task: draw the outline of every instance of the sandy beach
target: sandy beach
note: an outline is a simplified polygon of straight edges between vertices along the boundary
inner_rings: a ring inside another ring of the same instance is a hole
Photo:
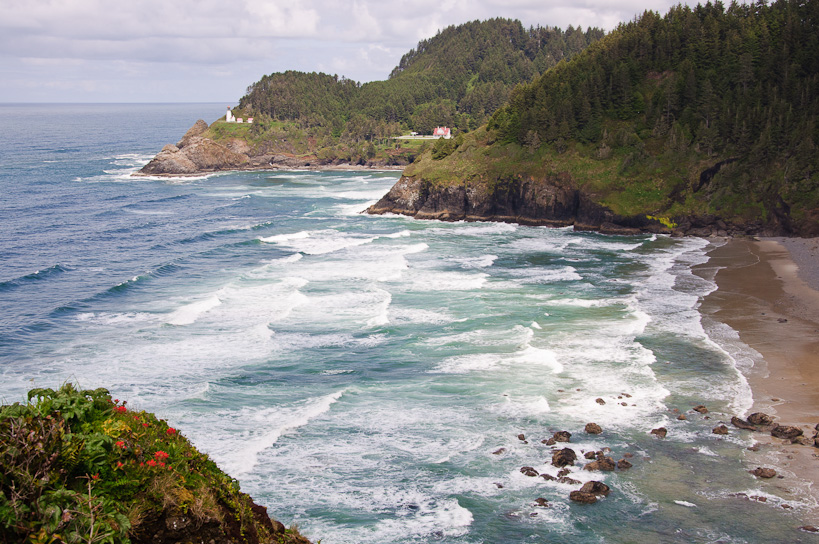
[[[819,248],[819,239],[766,239],[734,239],[710,252],[710,261],[703,267],[718,270],[715,277],[718,289],[706,298],[701,308],[703,314],[728,325],[738,333],[741,341],[757,353],[752,356],[753,364],[742,370],[753,392],[753,406],[748,413],[763,412],[776,417],[776,423],[800,427],[806,436],[813,437],[819,418]],[[775,468],[780,477],[765,481],[763,485],[776,495],[805,500],[813,505],[805,511],[805,522],[819,526],[819,448],[790,443],[761,432],[752,436],[760,445],[758,452],[748,451],[746,458],[749,469],[759,466]]]

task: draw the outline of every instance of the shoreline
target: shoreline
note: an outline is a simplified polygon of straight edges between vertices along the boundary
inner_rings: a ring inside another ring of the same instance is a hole
[[[819,239],[762,238],[758,239],[730,239],[723,245],[708,251],[709,261],[697,268],[700,272],[713,271],[717,289],[705,298],[700,309],[703,316],[727,325],[737,333],[741,342],[754,351],[750,364],[738,369],[747,380],[753,395],[753,403],[747,414],[730,414],[745,418],[750,413],[761,412],[774,416],[776,423],[799,427],[807,437],[813,437],[819,418],[819,277],[819,252],[812,251],[819,243]],[[746,451],[746,468],[773,467],[780,477],[756,482],[761,489],[808,504],[804,521],[819,525],[819,448],[798,444],[772,437],[767,431],[747,435],[759,444],[758,451]],[[799,267],[788,246],[811,248],[798,254]],[[733,428],[732,433],[746,432]]]
[[[169,178],[199,177],[217,174],[237,172],[280,171],[359,171],[386,172],[396,172],[403,171],[405,166],[376,166],[341,164],[336,165],[300,166],[286,166],[268,165],[256,167],[240,168],[230,168],[226,169],[201,171],[194,173],[144,173],[138,170],[130,174],[131,177],[146,177]]]

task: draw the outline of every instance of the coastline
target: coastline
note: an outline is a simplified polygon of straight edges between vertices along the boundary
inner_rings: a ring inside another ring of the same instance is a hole
[[[701,273],[707,270],[714,272],[717,290],[706,297],[700,309],[704,316],[727,325],[737,332],[742,343],[756,352],[751,365],[740,365],[753,393],[753,405],[747,414],[734,414],[744,418],[750,413],[761,412],[774,416],[777,424],[798,426],[809,437],[813,437],[819,418],[819,292],[819,252],[814,251],[819,239],[762,238],[758,239],[732,239],[708,253],[710,260],[699,268]],[[758,451],[746,451],[746,462],[748,470],[761,466],[775,468],[780,477],[758,482],[761,487],[785,498],[799,499],[809,507],[805,520],[813,525],[819,524],[819,448],[791,443],[771,436],[766,432],[757,432],[750,437],[760,445]]]
[[[268,164],[261,166],[254,166],[243,168],[231,168],[215,170],[203,170],[192,173],[145,173],[140,170],[136,171],[129,175],[136,177],[179,178],[190,177],[198,177],[232,172],[285,171],[349,171],[396,172],[404,170],[405,166],[378,166],[345,164],[327,165],[299,166],[284,166]]]

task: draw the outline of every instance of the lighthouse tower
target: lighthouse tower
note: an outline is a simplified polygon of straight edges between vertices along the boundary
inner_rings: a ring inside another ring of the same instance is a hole
[[[235,118],[232,113],[231,110],[230,106],[228,106],[225,118],[225,122],[235,122]]]

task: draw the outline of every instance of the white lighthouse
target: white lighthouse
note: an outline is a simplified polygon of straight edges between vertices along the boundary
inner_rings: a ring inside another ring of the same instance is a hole
[[[235,122],[235,118],[232,113],[231,110],[230,106],[228,106],[225,118],[225,122]]]

